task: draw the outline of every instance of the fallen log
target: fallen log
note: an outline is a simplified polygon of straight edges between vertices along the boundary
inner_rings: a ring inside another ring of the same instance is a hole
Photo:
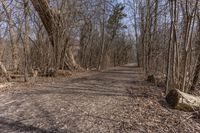
[[[25,75],[15,74],[10,74],[10,78],[13,79],[17,79],[25,77],[23,76]]]
[[[174,89],[172,90],[167,94],[166,99],[167,102],[172,108],[184,111],[195,111],[200,109],[200,97],[199,97],[189,94],[179,91],[181,90]]]

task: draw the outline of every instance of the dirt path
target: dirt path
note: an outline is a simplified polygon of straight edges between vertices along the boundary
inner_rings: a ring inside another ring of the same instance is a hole
[[[133,65],[126,66],[112,69],[102,72],[70,79],[49,85],[48,84],[37,86],[31,89],[14,92],[11,91],[7,92],[2,92],[0,95],[0,133],[19,133],[23,132],[38,133],[76,133],[80,132],[89,133],[109,132],[114,133],[133,132],[131,133],[164,132],[183,132],[187,133],[194,132],[200,132],[200,128],[199,124],[192,120],[189,113],[177,112],[168,108],[162,100],[162,89],[156,87],[145,82],[141,69],[136,67]]]

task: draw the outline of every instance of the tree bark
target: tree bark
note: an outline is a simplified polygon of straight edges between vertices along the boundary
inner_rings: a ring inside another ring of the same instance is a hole
[[[104,0],[103,7],[103,22],[100,21],[101,25],[102,23],[101,28],[101,49],[99,61],[98,68],[98,70],[101,70],[102,68],[102,63],[104,59],[105,47],[105,12],[106,4]]]
[[[28,33],[29,29],[28,22],[28,2],[29,4],[28,0],[24,0],[24,13],[25,25],[24,23],[25,27],[24,42],[24,56],[25,60],[24,73],[24,81],[27,82],[28,80],[28,72],[30,64],[29,59],[29,52],[30,54],[29,50],[30,52],[29,47],[29,40]]]
[[[31,0],[32,3],[35,9],[38,13],[45,28],[47,32],[53,48],[53,55],[54,53],[53,63],[56,70],[58,70],[61,65],[61,61],[62,47],[67,43],[68,37],[68,36],[65,23],[64,16],[61,16],[60,12],[52,9],[49,7],[48,2],[47,0]],[[65,67],[70,68],[71,71],[73,71],[78,68],[79,68],[74,59],[73,54],[70,47],[66,47],[69,48],[65,51],[67,52],[68,58],[64,58],[67,66]]]
[[[190,91],[195,91],[195,87],[199,79],[200,69],[200,54],[198,54],[197,64],[196,65],[194,75],[192,80],[192,84],[189,90]],[[200,48],[200,18],[199,13],[197,14],[198,20],[198,26],[199,24],[198,29],[198,35],[197,33],[198,37],[198,43],[197,41],[198,45],[198,51]]]
[[[6,67],[2,64],[4,63],[0,62],[0,70],[2,71],[8,82],[11,80],[10,76],[6,69]]]
[[[134,27],[136,42],[136,47],[137,51],[136,49],[137,59],[137,64],[140,68],[141,67],[140,54],[140,53],[139,49],[140,51],[139,46],[139,41],[138,30],[137,17],[137,5],[135,2],[134,8],[135,6],[134,17]]]
[[[172,50],[172,44],[173,34],[174,30],[173,32],[174,18],[174,2],[177,2],[175,0],[173,3],[173,1],[170,2],[171,10],[171,20],[170,35],[168,47],[168,56],[167,71],[166,69],[167,74],[166,79],[166,87],[165,92],[166,94],[170,91],[170,87],[171,79],[170,81],[171,77],[171,71],[172,57],[171,58]]]
[[[195,69],[194,76],[192,82],[192,84],[190,88],[190,91],[194,91],[195,89],[195,87],[197,83],[199,78],[200,68],[200,55],[199,53],[197,64]]]
[[[9,8],[7,8],[6,4],[6,0],[2,0],[2,2],[1,0],[2,6],[6,14],[7,19],[8,23],[8,27],[10,39],[10,41],[12,48],[12,59],[13,67],[14,71],[17,71],[19,63],[18,48],[17,42],[17,38],[16,33],[14,29],[14,23],[11,17],[11,10],[10,12]]]
[[[185,54],[184,62],[183,71],[184,71],[183,74],[183,78],[182,85],[181,87],[182,91],[189,91],[185,89],[189,87],[187,86],[186,85],[186,81],[188,69],[189,55],[191,54],[192,48],[192,43],[190,42],[192,42],[194,27],[195,29],[195,24],[198,7],[198,0],[196,0],[195,6],[191,13],[187,13],[186,16],[187,14],[187,19],[188,23],[186,24],[188,24],[185,37],[186,41],[185,39],[185,52],[184,50]]]
[[[82,28],[81,30],[80,41],[80,60],[82,67],[83,67],[87,69],[87,61],[88,63],[87,56],[87,52],[88,46],[90,43],[91,38],[92,34],[92,23],[90,19],[85,19],[85,21],[84,19],[85,23]]]

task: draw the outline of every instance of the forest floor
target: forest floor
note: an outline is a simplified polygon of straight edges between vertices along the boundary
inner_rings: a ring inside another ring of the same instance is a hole
[[[132,64],[126,66],[114,68],[100,72],[94,72],[82,74],[68,78],[57,79],[52,82],[41,83],[39,82],[34,85],[26,86],[14,86],[9,89],[1,89],[4,91],[0,91],[0,133],[77,133],[81,132],[88,133],[108,132],[115,133],[174,133],[194,133],[200,132],[200,125],[197,120],[193,119],[193,115],[194,114],[175,110],[169,108],[164,100],[163,89],[145,81],[145,78],[141,68],[138,68]]]

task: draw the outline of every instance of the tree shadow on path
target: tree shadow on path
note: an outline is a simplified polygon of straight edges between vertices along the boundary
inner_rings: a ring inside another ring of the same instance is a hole
[[[16,132],[24,132],[39,133],[67,133],[65,132],[69,133],[72,132],[68,130],[62,131],[53,131],[44,129],[30,125],[26,125],[19,121],[16,121],[11,119],[0,117],[0,131],[1,133]]]

